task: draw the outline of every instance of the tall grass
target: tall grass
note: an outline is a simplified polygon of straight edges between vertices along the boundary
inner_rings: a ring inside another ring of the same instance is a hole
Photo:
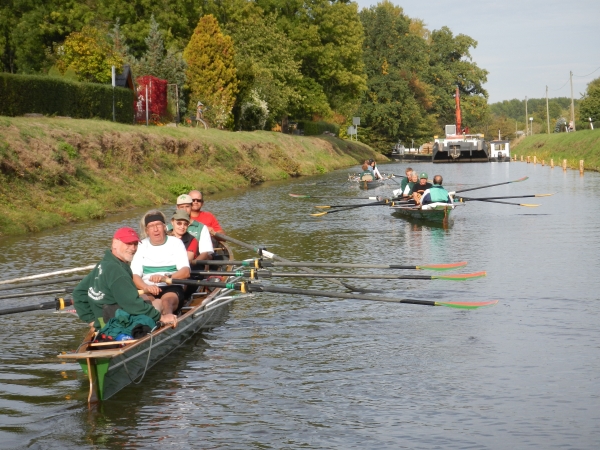
[[[41,230],[70,222],[102,218],[108,213],[135,207],[148,207],[173,202],[178,194],[192,187],[211,193],[223,190],[246,187],[263,181],[285,179],[289,177],[318,174],[353,165],[373,157],[386,159],[365,145],[329,137],[302,137],[270,132],[229,132],[181,127],[148,127],[118,124],[105,121],[46,118],[0,117],[0,236]]]

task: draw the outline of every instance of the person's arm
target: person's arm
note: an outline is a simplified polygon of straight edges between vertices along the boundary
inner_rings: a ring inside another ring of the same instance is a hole
[[[125,311],[133,315],[145,315],[156,321],[160,320],[162,314],[150,304],[146,302],[138,296],[137,284],[134,286],[129,278],[124,276],[121,276],[114,280],[110,287],[112,292],[119,294],[115,296],[120,307]],[[134,275],[134,280],[136,277],[141,280],[140,276]]]
[[[155,296],[159,295],[161,291],[160,287],[155,285],[150,285],[145,282],[142,277],[136,274],[133,274],[133,282],[136,288],[143,291],[145,293]]]
[[[187,252],[183,243],[181,240],[174,238],[175,240],[173,245],[174,259],[175,264],[177,271],[169,276],[170,278],[181,279],[185,279],[190,277],[190,263],[187,256]]]
[[[74,307],[80,319],[86,323],[90,324],[96,321],[96,318],[89,303],[88,290],[95,270],[84,277],[74,290],[72,294]]]

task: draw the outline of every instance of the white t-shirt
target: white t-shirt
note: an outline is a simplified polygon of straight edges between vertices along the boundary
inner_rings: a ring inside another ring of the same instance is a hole
[[[152,245],[147,237],[140,243],[131,263],[131,267],[132,273],[141,277],[146,284],[153,285],[158,285],[163,286],[167,284],[163,283],[154,283],[148,280],[151,275],[165,275],[174,273],[184,267],[190,267],[186,250],[183,242],[179,239],[168,235],[164,244],[160,245]]]

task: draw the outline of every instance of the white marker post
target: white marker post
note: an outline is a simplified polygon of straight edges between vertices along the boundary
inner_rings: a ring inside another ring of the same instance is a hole
[[[116,69],[114,65],[112,67],[112,79],[113,95],[112,104],[113,118],[113,122],[117,121],[116,120],[115,105],[115,96],[116,76]]]

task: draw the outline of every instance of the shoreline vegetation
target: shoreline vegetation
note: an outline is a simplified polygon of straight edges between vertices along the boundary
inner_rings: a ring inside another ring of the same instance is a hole
[[[562,165],[563,158],[567,160],[567,166],[572,169],[579,169],[579,161],[584,159],[584,169],[598,172],[600,169],[600,130],[591,130],[587,129],[569,133],[561,133],[541,134],[525,137],[512,144],[511,152],[519,161],[522,154],[525,161],[527,156],[536,156],[539,164],[543,159],[548,166],[552,157],[556,166]]]
[[[209,193],[248,187],[266,181],[283,180],[293,177],[321,174],[358,164],[369,157],[386,162],[386,157],[364,144],[326,136],[294,136],[265,131],[237,132],[181,127],[151,127],[117,124],[108,121],[42,117],[2,117],[0,121],[0,236],[13,235],[39,231],[68,223],[103,218],[108,214],[139,207],[150,207],[174,202],[177,195],[196,188]]]

